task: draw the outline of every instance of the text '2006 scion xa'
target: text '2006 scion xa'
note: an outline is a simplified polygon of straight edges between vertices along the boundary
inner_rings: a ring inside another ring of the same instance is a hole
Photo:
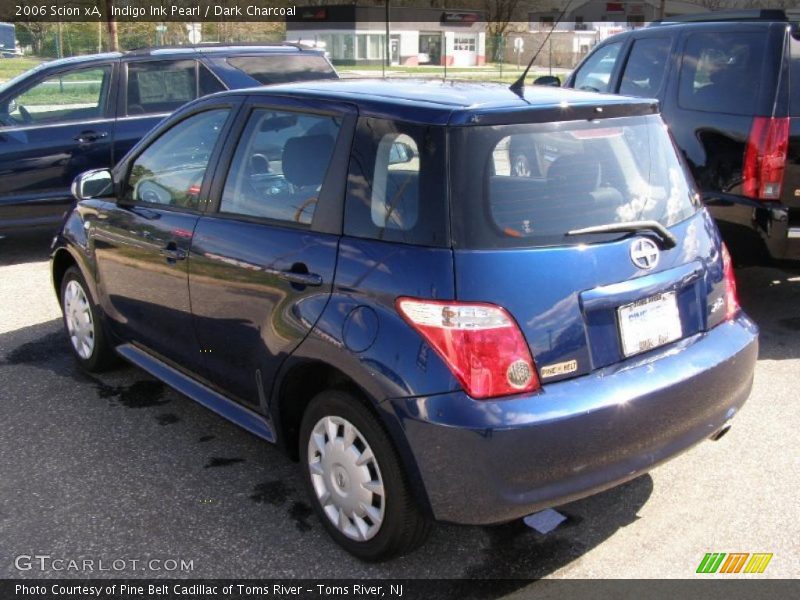
[[[652,101],[548,88],[516,93],[502,86],[431,82],[333,81],[284,85],[212,96],[189,104],[148,135],[112,171],[85,172],[73,185],[79,201],[54,242],[52,272],[75,357],[88,370],[107,368],[119,355],[249,431],[279,444],[299,462],[318,516],[333,538],[355,556],[376,561],[408,551],[422,542],[433,520],[472,524],[500,523],[594,493],[637,476],[704,439],[720,435],[751,392],[758,330],[738,306],[732,267],[715,225],[702,205]],[[521,139],[535,151],[525,177],[514,174],[508,150]]]

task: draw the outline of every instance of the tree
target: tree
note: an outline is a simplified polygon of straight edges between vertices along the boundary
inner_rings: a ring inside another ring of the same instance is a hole
[[[112,10],[114,4],[113,0],[105,0],[108,35],[108,47],[109,51],[118,51],[119,46],[117,22]]]
[[[507,30],[511,21],[515,14],[520,3],[520,0],[485,0],[484,4],[487,23],[486,32],[489,39],[489,43],[491,50],[491,58],[492,62],[502,62],[503,58],[503,45],[501,41]]]
[[[22,45],[29,43],[33,50],[33,54],[39,56],[43,54],[45,40],[52,34],[54,28],[54,24],[49,22],[17,22],[16,24],[23,29],[18,35],[19,40]]]

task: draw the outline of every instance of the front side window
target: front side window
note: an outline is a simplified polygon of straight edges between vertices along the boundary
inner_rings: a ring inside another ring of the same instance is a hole
[[[172,112],[184,104],[198,97],[197,80],[197,63],[193,60],[181,60],[179,61],[159,61],[133,62],[128,65],[127,98],[127,115],[158,114]]]
[[[655,97],[659,92],[666,70],[671,44],[669,38],[647,38],[635,40],[623,73],[619,91],[620,94],[641,97]]]
[[[358,237],[431,246],[442,246],[448,243],[444,129],[440,127],[415,125],[373,118],[361,118],[357,128],[349,169],[344,231],[346,235]]]
[[[1,109],[3,113],[2,124],[7,126],[33,124],[51,123],[102,118],[105,114],[111,70],[110,65],[102,67],[72,71],[49,77],[8,101]]]
[[[211,110],[193,115],[180,122],[160,136],[138,156],[131,168],[127,186],[127,197],[131,201],[170,207],[194,209],[198,208],[198,200],[209,160],[230,111],[225,108]]]
[[[752,32],[731,32],[727,33],[702,33],[690,35],[687,40],[680,72],[679,95],[679,105],[686,109],[742,115],[754,114],[759,90],[758,82],[763,60],[766,35]]]
[[[600,92],[605,92],[609,91],[611,74],[616,63],[622,45],[621,41],[607,45],[593,53],[580,68],[576,74],[574,81],[574,88],[576,89]]]
[[[327,115],[302,114],[266,109],[256,109],[250,117],[235,153],[224,188],[219,212],[281,221],[306,226],[311,224],[321,188],[331,160],[341,124],[341,118]]]
[[[574,236],[569,232],[589,227],[633,221],[653,220],[668,228],[694,214],[700,204],[661,118],[652,117],[628,117],[589,122],[571,122],[493,127],[471,127],[455,130],[451,140],[452,196],[460,201],[454,205],[455,245],[471,248],[528,247],[591,243],[604,240],[602,236]],[[514,167],[512,156],[525,153],[530,168],[522,177]]]

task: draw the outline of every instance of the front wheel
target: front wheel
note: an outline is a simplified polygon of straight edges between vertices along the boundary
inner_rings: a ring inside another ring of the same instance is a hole
[[[98,311],[91,299],[86,283],[80,271],[74,265],[66,271],[61,286],[61,304],[64,322],[68,333],[73,354],[81,367],[90,372],[97,372],[105,370],[112,366],[117,360],[117,356],[106,338],[99,319]]]
[[[301,463],[306,484],[319,518],[335,541],[356,557],[368,561],[380,561],[409,552],[423,543],[429,531],[430,523],[421,513],[413,497],[398,457],[383,428],[368,408],[356,397],[341,391],[326,391],[312,399],[303,419],[300,437]]]

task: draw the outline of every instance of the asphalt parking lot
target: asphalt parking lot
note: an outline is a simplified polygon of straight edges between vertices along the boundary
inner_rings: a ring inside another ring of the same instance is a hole
[[[365,565],[341,551],[326,535],[303,494],[297,466],[271,447],[130,366],[98,377],[81,373],[72,360],[49,279],[46,238],[0,241],[0,577],[116,576],[141,577],[256,577],[629,578],[691,578],[705,552],[767,552],[775,555],[762,577],[793,577],[800,573],[800,525],[797,509],[800,475],[800,273],[771,268],[748,268],[737,271],[742,304],[761,327],[761,348],[753,393],[728,434],[717,443],[706,442],[655,471],[602,494],[558,508],[568,518],[558,529],[544,536],[518,523],[486,528],[438,525],[425,546],[412,555],[381,565]],[[126,561],[124,569],[103,572],[69,573],[47,569],[18,570],[16,556],[42,554],[67,560]],[[191,570],[164,570],[169,559],[191,561]],[[161,570],[142,570],[142,563],[151,559],[160,560]]]

